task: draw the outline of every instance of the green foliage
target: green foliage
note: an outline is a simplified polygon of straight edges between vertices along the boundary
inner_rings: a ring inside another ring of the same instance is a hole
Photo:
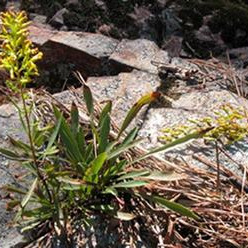
[[[207,117],[199,119],[193,120],[189,120],[189,124],[178,126],[171,128],[167,128],[163,129],[164,136],[160,137],[161,141],[166,142],[170,142],[184,136],[188,133],[193,132],[199,133],[203,130],[209,130],[204,133],[202,137],[207,141],[222,141],[223,144],[231,144],[242,139],[248,135],[248,126],[246,113],[243,109],[235,108],[230,105],[223,105],[219,111],[215,111],[215,118]]]
[[[131,189],[146,185],[152,180],[168,181],[179,180],[182,178],[180,175],[167,173],[153,172],[146,170],[137,170],[126,173],[125,170],[129,163],[125,156],[126,152],[137,145],[141,141],[136,139],[137,132],[135,128],[126,133],[124,137],[120,138],[120,134],[125,132],[131,121],[135,117],[134,113],[137,106],[141,107],[151,101],[155,99],[155,94],[146,95],[137,102],[129,112],[123,123],[122,128],[116,139],[110,136],[111,125],[110,121],[111,105],[109,101],[101,112],[99,120],[95,122],[92,109],[93,101],[89,87],[84,87],[84,96],[88,109],[88,113],[92,119],[90,127],[86,126],[80,124],[79,111],[76,105],[72,103],[70,123],[56,107],[54,107],[54,113],[57,120],[56,124],[52,128],[44,129],[43,143],[35,143],[35,156],[41,172],[46,179],[46,183],[50,194],[46,191],[46,187],[41,179],[39,179],[36,167],[33,165],[31,147],[19,141],[12,140],[12,143],[20,152],[11,152],[7,150],[1,149],[0,152],[9,158],[24,161],[24,165],[32,173],[34,180],[29,189],[21,192],[24,196],[23,200],[18,202],[16,198],[9,206],[20,207],[16,220],[26,219],[20,223],[24,225],[26,230],[42,223],[46,220],[55,221],[61,220],[61,215],[65,217],[72,211],[80,211],[82,216],[86,219],[90,217],[94,211],[101,212],[123,219],[129,219],[131,215],[135,217],[132,213],[123,212],[122,208],[119,204],[120,198],[124,203],[130,194],[134,199],[137,193]],[[161,204],[181,214],[188,213],[185,215],[196,218],[195,214],[181,205],[164,200]],[[148,200],[157,203],[159,198],[146,197]],[[17,190],[12,187],[7,190],[17,192]],[[62,218],[63,222],[68,221]]]
[[[128,213],[127,199],[141,197],[137,193],[139,188],[148,184],[150,180],[170,181],[182,179],[180,175],[142,170],[126,170],[130,163],[125,154],[141,141],[137,137],[137,128],[127,131],[130,124],[142,107],[159,97],[158,93],[149,94],[141,98],[129,111],[115,139],[111,133],[111,113],[112,105],[110,101],[106,103],[98,118],[94,114],[94,102],[90,88],[83,84],[83,94],[90,120],[89,125],[81,125],[78,107],[73,103],[71,107],[70,116],[67,120],[59,109],[54,106],[54,116],[56,120],[55,124],[40,128],[40,123],[34,122],[30,116],[32,109],[27,108],[24,88],[38,72],[35,62],[41,57],[41,53],[32,48],[31,42],[27,40],[27,27],[26,16],[23,12],[19,13],[9,12],[1,15],[4,24],[1,37],[6,39],[2,47],[2,66],[10,72],[10,87],[21,94],[23,105],[22,110],[16,102],[13,102],[19,112],[21,121],[29,136],[29,144],[9,137],[14,149],[10,150],[1,148],[0,153],[10,159],[21,161],[23,166],[29,171],[26,177],[26,185],[31,185],[28,189],[24,185],[22,189],[10,186],[5,189],[18,195],[8,205],[9,209],[13,208],[17,209],[16,221],[22,225],[24,230],[32,229],[49,221],[55,229],[59,229],[62,234],[66,235],[67,223],[79,218],[86,222],[93,215],[100,212],[125,220],[129,220],[135,217],[132,213]],[[160,197],[154,197],[149,193],[143,197],[153,203],[158,203],[187,217],[198,218],[195,214],[181,205],[166,200]],[[137,160],[146,158],[154,153],[170,149],[174,146],[198,137],[200,134],[193,134],[161,148],[154,149]]]

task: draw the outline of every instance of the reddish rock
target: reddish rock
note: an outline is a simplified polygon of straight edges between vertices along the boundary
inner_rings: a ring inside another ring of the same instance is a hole
[[[167,52],[163,50],[160,50],[158,46],[153,42],[148,40],[142,39],[132,40],[122,40],[116,49],[114,53],[110,56],[110,60],[116,64],[119,64],[119,66],[124,68],[129,67],[152,73],[158,74],[157,67],[151,64],[151,61],[155,61],[159,62],[168,63],[170,59]]]
[[[74,64],[76,69],[80,70],[84,76],[103,74],[103,71],[107,69],[104,68],[106,61],[113,52],[118,44],[117,40],[104,36],[100,34],[96,34],[80,32],[66,32],[62,31],[56,32],[46,28],[43,26],[36,26],[32,25],[30,28],[30,37],[33,42],[40,47],[41,50],[44,54],[43,62],[41,62],[41,66],[48,69],[52,66],[58,63],[67,63]]]
[[[41,24],[34,24],[36,25],[31,25],[29,28],[30,34],[29,36],[32,42],[36,45],[40,47],[42,46],[51,38],[58,32],[53,30],[49,27],[49,26]]]

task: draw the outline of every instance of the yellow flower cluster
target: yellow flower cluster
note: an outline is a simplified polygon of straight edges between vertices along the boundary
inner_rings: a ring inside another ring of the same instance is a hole
[[[212,141],[221,140],[225,144],[230,144],[234,142],[242,139],[248,135],[248,122],[247,117],[245,111],[241,108],[235,108],[230,105],[223,105],[219,111],[214,112],[215,117],[207,117],[199,119],[193,120],[189,120],[188,123],[189,124],[162,129],[163,135],[160,139],[163,142],[167,143],[173,141],[186,135],[193,132],[200,132],[203,130],[209,129],[209,131],[204,134],[203,137],[206,141]]]
[[[35,62],[42,58],[42,54],[37,48],[33,48],[32,42],[28,38],[29,33],[28,28],[29,24],[27,16],[25,12],[19,12],[9,11],[1,14],[1,20],[2,22],[0,38],[2,40],[0,56],[0,66],[9,72],[9,80],[5,83],[13,90],[18,91],[18,89],[25,87],[27,83],[31,82],[33,76],[38,75],[38,70]]]

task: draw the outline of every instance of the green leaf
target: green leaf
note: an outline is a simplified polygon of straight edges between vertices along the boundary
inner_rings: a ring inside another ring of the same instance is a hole
[[[86,152],[86,145],[84,131],[82,127],[79,127],[79,131],[77,132],[76,139],[79,149],[82,155],[82,157],[84,157],[85,159],[86,155],[85,156]]]
[[[40,153],[43,158],[47,156],[55,155],[55,154],[59,152],[59,149],[55,146],[53,146],[49,149],[44,150],[46,151],[41,151]]]
[[[148,198],[152,200],[152,201],[161,205],[167,208],[184,216],[186,216],[192,218],[196,220],[200,218],[192,211],[182,205],[165,199],[161,197],[155,196],[153,196]]]
[[[77,186],[83,186],[81,185],[88,186],[94,186],[95,184],[93,183],[78,179],[73,179],[69,177],[65,177],[59,176],[61,177],[57,177],[57,179],[60,183],[61,182]]]
[[[127,135],[123,141],[122,144],[128,144],[132,142],[136,137],[139,129],[137,128],[139,127],[136,127],[132,129]]]
[[[119,211],[117,212],[115,217],[121,220],[125,221],[129,221],[135,218],[137,216],[133,215],[135,214],[124,212]]]
[[[91,143],[87,145],[85,153],[85,157],[86,163],[90,163],[94,158],[93,157],[93,151],[94,147],[93,143]]]
[[[141,170],[143,171],[134,171],[127,173],[123,175],[118,178],[118,182],[120,180],[129,179],[133,179],[139,177],[144,177],[149,175],[149,171],[145,170]]]
[[[61,119],[60,133],[61,137],[69,156],[73,161],[75,163],[79,162],[84,160],[75,138],[64,118],[61,113],[60,113],[56,107],[54,107],[54,112],[57,119]]]
[[[153,171],[155,172],[150,172],[150,174],[146,176],[142,176],[142,179],[146,179],[160,181],[170,181],[181,180],[187,178],[186,176],[175,172],[164,173],[157,171]]]
[[[97,174],[99,172],[107,158],[107,154],[104,152],[100,154],[99,154],[96,159],[92,162],[91,168],[91,172],[94,174]]]
[[[203,130],[200,132],[194,132],[185,136],[181,138],[179,138],[172,142],[164,145],[160,147],[154,149],[150,151],[144,155],[133,161],[132,162],[131,164],[135,163],[148,157],[150,157],[150,156],[163,151],[163,152],[167,152],[173,149],[175,149],[190,142],[195,139],[197,139],[203,136],[205,132],[209,131],[209,129],[205,129],[207,130]]]
[[[12,160],[19,161],[24,161],[27,159],[25,159],[20,155],[16,153],[6,149],[2,148],[0,148],[0,153],[5,157]]]
[[[119,132],[118,136],[117,140],[125,130],[136,116],[140,110],[144,105],[149,104],[153,101],[157,99],[160,95],[160,93],[156,92],[152,92],[154,93],[148,94],[140,98],[133,106],[129,111],[125,119],[124,120]]]
[[[87,181],[89,180],[91,182],[97,183],[98,181],[99,176],[98,174],[105,162],[107,158],[107,153],[103,152],[104,153],[99,154],[92,162],[86,172],[85,175],[87,179]]]
[[[124,152],[125,152],[130,149],[136,146],[138,145],[136,144],[138,144],[144,139],[139,139],[135,140],[133,142],[124,144],[120,144],[117,148],[109,153],[108,158],[109,159],[113,158],[117,156],[118,156]]]
[[[63,190],[71,191],[75,192],[73,191],[80,191],[85,187],[87,186],[83,185],[79,185],[68,184],[64,185],[61,187]]]
[[[31,149],[29,145],[24,143],[24,142],[16,140],[9,136],[8,137],[9,141],[10,139],[11,144],[18,148],[22,149],[23,150],[28,153],[28,151],[29,153]]]
[[[54,133],[52,133],[47,146],[46,149],[46,151],[50,150],[50,149],[54,143],[56,139],[60,129],[62,121],[62,116],[60,116],[56,124],[56,126],[53,132]]]
[[[71,107],[71,128],[72,132],[74,135],[75,137],[78,131],[79,123],[79,114],[78,109],[74,101],[73,100]]]
[[[26,224],[26,226],[24,222],[25,227],[24,226],[21,230],[20,229],[21,233],[25,232],[29,230],[33,230],[33,228],[34,228],[40,224],[41,224],[42,220],[39,220],[38,218],[34,218],[37,219],[37,222],[33,222],[29,224]]]
[[[127,165],[127,160],[124,159],[117,163],[113,162],[112,164],[111,160],[109,163],[110,165],[107,169],[104,175],[104,177],[106,180],[107,182],[111,177],[115,177],[118,173],[123,171],[125,166]]]
[[[29,190],[23,199],[21,203],[21,207],[24,208],[25,208],[25,207],[29,201],[33,194],[38,182],[38,178],[35,178],[35,179],[32,184]]]
[[[9,192],[17,193],[20,194],[25,195],[27,192],[25,190],[21,190],[20,188],[15,187],[11,185],[6,185],[8,186],[3,186],[3,189]]]
[[[99,119],[99,120],[100,126],[102,122],[106,115],[110,113],[112,109],[112,102],[109,100],[106,104],[101,112]]]
[[[140,187],[148,184],[148,183],[144,181],[140,181],[132,180],[131,181],[118,183],[114,185],[112,185],[112,187],[117,188],[129,188]]]
[[[94,110],[93,105],[93,99],[91,91],[89,87],[85,84],[83,84],[83,94],[86,104],[87,109],[89,114],[92,115]]]
[[[99,149],[98,147],[99,153],[100,153],[104,152],[106,149],[108,145],[108,138],[110,130],[110,118],[108,114],[106,114],[105,117],[102,122],[100,128],[100,136]]]
[[[114,196],[118,196],[118,192],[115,188],[111,187],[107,187],[103,193],[106,194],[112,194]]]

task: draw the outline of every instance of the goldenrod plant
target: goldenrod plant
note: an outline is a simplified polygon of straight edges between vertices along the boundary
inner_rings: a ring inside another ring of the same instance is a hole
[[[225,104],[220,107],[218,111],[215,111],[213,117],[208,116],[203,118],[195,119],[189,119],[186,124],[182,125],[175,126],[171,128],[165,128],[162,130],[163,134],[160,138],[160,140],[166,143],[169,143],[182,137],[189,133],[194,132],[200,132],[203,130],[208,130],[202,136],[206,142],[217,141],[221,142],[224,145],[229,145],[244,138],[248,135],[248,125],[247,114],[244,108],[233,107],[233,106],[229,104]]]
[[[0,153],[10,159],[20,161],[29,172],[27,176],[27,184],[21,188],[17,188],[12,185],[5,187],[8,191],[16,193],[18,197],[9,202],[8,207],[18,210],[15,221],[23,227],[22,231],[44,226],[50,222],[50,227],[65,238],[63,242],[68,242],[69,238],[67,232],[68,223],[72,224],[76,219],[81,218],[86,224],[90,218],[99,212],[104,213],[123,220],[129,220],[136,217],[133,213],[128,213],[125,207],[126,199],[141,197],[153,204],[159,204],[176,212],[194,219],[199,219],[195,213],[181,205],[150,193],[140,195],[138,189],[153,180],[168,180],[168,175],[144,169],[126,172],[126,167],[135,162],[130,162],[124,155],[127,151],[136,146],[140,141],[137,137],[138,127],[126,132],[129,125],[143,106],[159,98],[159,93],[151,93],[141,98],[129,111],[116,137],[111,136],[111,116],[112,103],[108,102],[101,112],[100,117],[96,119],[94,108],[94,102],[90,88],[83,81],[83,94],[90,120],[89,126],[81,124],[78,107],[73,103],[71,107],[70,119],[66,119],[58,108],[53,107],[56,123],[47,126],[39,125],[32,115],[32,107],[27,106],[27,100],[26,85],[32,81],[34,76],[39,75],[36,63],[42,57],[42,53],[32,46],[32,42],[28,38],[28,27],[29,23],[25,12],[7,12],[0,15],[3,23],[1,36],[2,41],[1,66],[9,72],[10,76],[7,85],[14,91],[20,94],[22,102],[22,108],[18,102],[12,101],[18,110],[21,121],[29,139],[28,145],[22,141],[9,138],[15,150],[0,149]],[[136,160],[140,160],[152,155],[157,152],[164,151],[182,143],[202,136],[205,131],[201,133],[193,133],[169,144],[152,150]],[[182,177],[173,175],[174,181]],[[120,202],[124,202],[124,206],[120,206]]]

